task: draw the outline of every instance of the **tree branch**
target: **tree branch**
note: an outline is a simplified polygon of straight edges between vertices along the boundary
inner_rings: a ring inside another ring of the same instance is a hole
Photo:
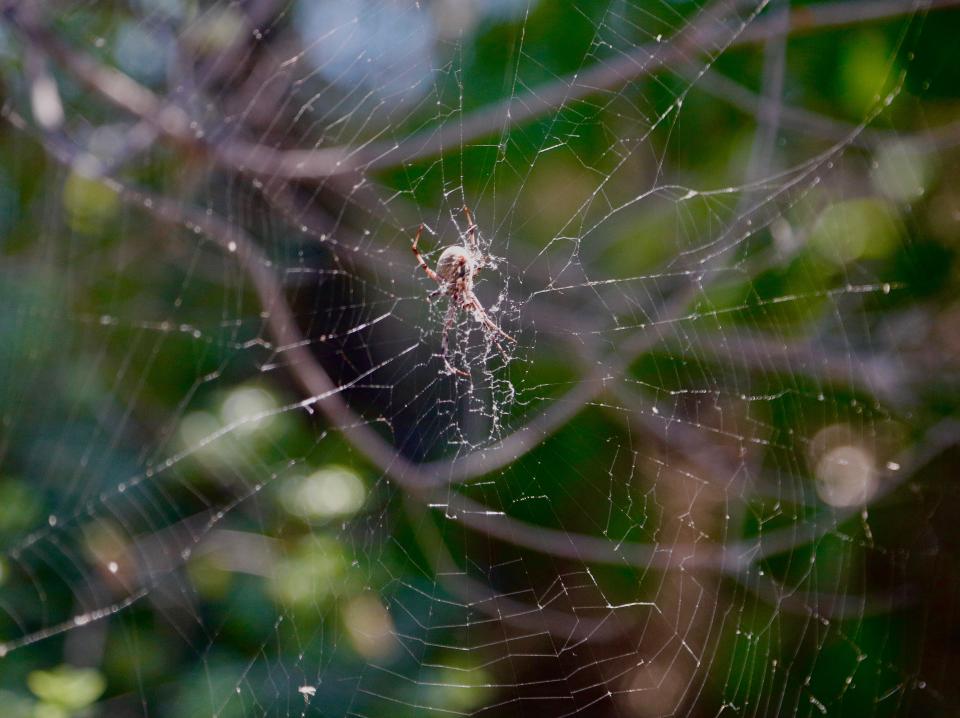
[[[466,601],[465,607],[476,610],[499,622],[510,624],[526,630],[544,631],[565,642],[557,651],[567,651],[584,642],[607,642],[622,638],[626,629],[614,616],[617,607],[609,607],[606,615],[601,618],[580,617],[549,606],[550,601],[545,605],[529,605],[493,589],[488,585],[471,577],[456,565],[431,517],[421,504],[412,502],[408,497],[404,504],[421,548],[430,561],[433,573],[448,591]]]
[[[502,101],[435,128],[422,131],[400,141],[371,143],[361,147],[334,147],[311,150],[282,150],[241,140],[211,143],[181,108],[162,99],[117,69],[101,65],[85,54],[77,52],[50,33],[11,11],[6,18],[24,35],[46,51],[65,70],[118,107],[154,125],[169,140],[206,155],[219,164],[241,172],[292,179],[320,179],[340,174],[389,167],[428,157],[526,121],[570,103],[688,60],[690,54],[702,54],[713,46],[718,50],[761,43],[782,32],[782,18],[770,16],[757,19],[762,4],[735,28],[718,22],[707,27],[689,24],[666,43],[649,43],[631,52],[541,86],[521,96]],[[918,12],[915,0],[851,0],[796,8],[789,13],[790,34],[803,33],[892,18]],[[931,0],[924,6],[927,11],[960,6],[960,0]]]
[[[832,142],[848,142],[870,150],[880,143],[899,139],[913,141],[931,149],[944,149],[960,144],[960,121],[953,121],[929,129],[901,132],[867,127],[824,115],[804,108],[780,103],[778,107],[780,123],[785,127]],[[715,70],[711,70],[697,79],[698,89],[758,119],[766,114],[771,104],[769,98],[761,97],[748,88]]]

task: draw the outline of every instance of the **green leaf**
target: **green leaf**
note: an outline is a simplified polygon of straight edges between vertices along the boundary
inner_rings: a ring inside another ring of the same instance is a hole
[[[31,692],[44,702],[61,707],[69,711],[77,711],[92,705],[106,690],[106,680],[97,670],[76,668],[68,665],[63,665],[48,671],[40,670],[31,672],[27,678],[27,685]]]

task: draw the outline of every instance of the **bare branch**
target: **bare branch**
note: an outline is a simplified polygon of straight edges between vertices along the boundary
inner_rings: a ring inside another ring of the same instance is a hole
[[[850,142],[858,146],[871,149],[880,143],[894,139],[914,141],[931,149],[949,148],[960,144],[960,120],[927,129],[904,132],[867,127],[824,115],[805,108],[778,103],[779,121],[784,127],[833,142]],[[771,100],[761,97],[746,87],[713,69],[697,80],[698,89],[749,114],[759,118],[767,114],[771,108]],[[683,75],[689,78],[694,74],[689,72]]]
[[[761,43],[782,32],[783,18],[772,16],[757,18],[763,3],[753,13],[733,26],[713,21],[709,26],[687,25],[668,42],[644,45],[627,54],[596,65],[462,117],[450,123],[418,133],[401,141],[373,143],[360,147],[335,147],[312,150],[281,150],[241,140],[211,144],[181,108],[163,100],[120,71],[105,66],[66,45],[49,32],[10,12],[7,17],[23,34],[53,57],[62,67],[113,104],[154,125],[168,139],[205,154],[223,166],[248,173],[294,179],[319,179],[339,174],[388,167],[427,157],[526,121],[557,108],[690,59],[713,48],[719,51],[732,47]],[[912,14],[921,10],[913,0],[854,0],[794,8],[789,15],[790,34],[840,27]],[[925,7],[926,11],[960,6],[960,0],[930,0]]]
[[[757,560],[814,540],[850,517],[854,512],[833,513],[826,521],[790,527],[754,538],[725,545],[707,542],[690,544],[614,544],[608,538],[569,533],[561,530],[527,524],[442,488],[451,479],[460,480],[505,466],[530,449],[579,410],[627,367],[630,358],[661,339],[657,332],[637,333],[623,343],[621,359],[589,376],[543,414],[512,435],[488,455],[478,451],[460,462],[442,462],[417,466],[405,459],[343,400],[344,387],[336,386],[314,359],[283,296],[282,288],[264,255],[243,231],[211,213],[187,208],[168,198],[147,193],[113,179],[108,181],[125,200],[135,202],[162,221],[201,230],[214,239],[227,254],[235,256],[250,277],[263,306],[268,328],[278,344],[290,347],[290,369],[310,397],[303,405],[317,406],[361,453],[417,500],[433,503],[447,499],[448,513],[467,526],[502,540],[563,558],[662,569],[692,566],[737,572]],[[677,316],[699,287],[692,286],[669,303],[665,316]],[[51,154],[68,164],[74,157],[61,149],[51,148]]]
[[[885,615],[907,607],[917,602],[918,598],[915,587],[904,585],[888,592],[853,595],[807,590],[802,587],[790,588],[779,583],[769,574],[760,575],[756,572],[745,572],[731,577],[739,584],[765,602],[792,613],[829,621],[860,620],[867,616]]]
[[[769,336],[739,329],[736,333],[700,332],[695,339],[695,350],[704,360],[742,366],[756,372],[770,372],[799,373],[826,383],[862,391],[892,403],[902,402],[905,387],[913,378],[907,368],[878,353],[845,355],[809,338],[797,339]],[[668,340],[663,343],[668,349],[676,343]]]
[[[256,173],[300,179],[317,179],[336,174],[395,166],[442,153],[446,149],[500,132],[568,104],[684,61],[717,45],[729,47],[761,43],[782,33],[782,23],[787,23],[791,35],[897,17],[919,11],[916,3],[903,0],[855,0],[794,9],[787,20],[773,16],[752,22],[754,14],[735,28],[721,25],[685,28],[668,42],[647,44],[622,57],[604,62],[534,89],[520,97],[510,98],[467,115],[460,119],[395,142],[377,142],[359,149],[346,147],[279,151],[259,145],[237,145],[230,149],[235,158],[242,157],[245,169]],[[932,0],[927,9],[933,10],[960,6],[960,0]]]
[[[447,484],[453,463],[413,465],[350,408],[341,395],[344,388],[336,386],[312,355],[283,296],[282,288],[265,257],[244,231],[212,213],[186,207],[166,197],[150,193],[113,178],[103,178],[124,200],[145,210],[161,222],[200,231],[212,238],[226,255],[235,257],[249,277],[259,298],[267,326],[276,344],[287,346],[291,360],[286,366],[309,396],[302,405],[316,407],[362,455],[416,500],[432,505],[449,507],[446,513],[472,528],[504,541],[566,559],[650,568],[665,568],[694,562],[720,570],[734,570],[727,563],[727,553],[720,545],[670,546],[625,543],[618,545],[605,538],[578,534],[524,523],[449,490]],[[571,416],[583,406],[579,399],[598,390],[585,381],[575,388],[576,396],[558,410],[544,412],[547,418],[534,422],[535,427],[517,431],[507,447],[526,452],[543,439],[537,432],[555,429],[569,411]],[[47,137],[43,142],[50,155],[63,164],[71,165],[77,153],[61,142],[53,145]],[[468,464],[483,474],[512,461],[512,455],[500,448],[492,454],[492,464]],[[18,129],[28,129],[23,120],[7,109],[5,116]]]
[[[614,616],[615,609],[611,607],[603,618],[580,617],[546,605],[529,605],[513,597],[500,593],[484,583],[474,579],[456,565],[443,540],[422,504],[416,504],[408,499],[404,504],[414,524],[414,530],[423,551],[431,562],[433,573],[448,591],[466,601],[466,607],[479,611],[500,622],[504,622],[526,630],[545,631],[565,642],[561,650],[568,650],[583,642],[607,642],[622,637],[626,629]]]

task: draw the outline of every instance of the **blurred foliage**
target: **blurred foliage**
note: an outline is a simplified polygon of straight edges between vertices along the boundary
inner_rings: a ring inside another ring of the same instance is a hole
[[[27,684],[31,692],[39,699],[40,704],[36,709],[36,718],[66,718],[80,713],[94,703],[103,693],[106,687],[106,683],[103,677],[98,671],[90,669],[78,669],[68,666],[60,666],[48,671],[41,670],[30,673],[27,679]]]
[[[513,289],[539,308],[537,269],[575,268],[558,280],[556,314],[588,352],[615,355],[617,335],[634,328],[677,333],[629,363],[629,385],[644,397],[638,419],[669,415],[688,428],[706,428],[727,457],[761,445],[760,470],[775,481],[754,496],[734,490],[694,519],[689,508],[710,495],[686,458],[636,435],[612,401],[597,401],[502,471],[462,487],[465,494],[533,524],[632,542],[736,540],[831,520],[836,505],[816,478],[815,439],[825,427],[842,426],[870,450],[870,479],[941,418],[957,418],[956,354],[960,352],[958,152],[925,143],[924,132],[958,117],[956,10],[793,37],[787,42],[783,101],[879,132],[838,143],[785,130],[778,134],[776,162],[761,179],[748,176],[757,119],[700,90],[679,70],[640,78],[460,148],[365,177],[405,205],[387,220],[372,219],[356,190],[333,181],[299,191],[338,218],[339,246],[319,243],[281,212],[262,208],[248,178],[225,175],[204,158],[157,142],[119,164],[124,178],[186,204],[217,212],[255,236],[280,275],[313,351],[373,427],[417,460],[464,449],[451,436],[452,391],[434,381],[430,348],[391,364],[416,334],[409,294],[386,270],[354,267],[349,256],[399,248],[408,264],[389,271],[412,277],[407,216],[425,221],[476,196],[505,266],[523,281]],[[495,620],[471,614],[437,575],[471,575],[523,601],[541,601],[541,588],[583,579],[583,564],[543,558],[469,532],[441,511],[417,519],[379,471],[314,413],[267,334],[252,282],[205,235],[156,223],[85,167],[65,169],[46,156],[36,138],[7,122],[0,128],[0,441],[1,641],[40,636],[0,658],[0,713],[38,718],[103,715],[215,716],[368,714],[377,697],[394,693],[391,716],[423,715],[420,707],[465,714],[515,698],[520,685],[575,683],[577,661],[543,661],[542,673],[498,659],[480,665],[461,645],[507,645],[507,657],[556,654],[554,645],[506,641]],[[205,87],[190,84],[248,31],[238,4],[187,0],[138,1],[61,3],[50,24],[68,42],[188,107],[215,139],[229,138],[242,121],[267,145],[306,147],[402,138],[672,34],[696,12],[699,3],[469,2],[470,18],[445,35],[442,2],[420,4],[434,14],[427,75],[403,75],[404,93],[357,70],[338,83],[310,54],[298,23],[314,4],[282,7],[235,70]],[[783,592],[766,601],[724,575],[704,584],[728,602],[718,613],[700,716],[738,705],[760,714],[945,715],[957,706],[955,622],[938,637],[939,616],[953,619],[957,586],[956,490],[935,480],[956,470],[955,456],[928,481],[918,478],[814,542],[756,563],[759,575],[776,578]],[[531,357],[508,367],[518,393],[501,417],[509,429],[548,406],[577,380],[590,360],[534,326]],[[675,263],[727,222],[750,241],[737,244],[735,268],[691,299],[684,321],[661,327],[658,301],[672,295]],[[109,161],[124,157],[134,124],[57,68],[69,139]],[[608,604],[676,599],[663,573],[597,565],[589,574]],[[30,116],[22,39],[7,27],[0,38],[0,69],[6,102]],[[724,51],[713,68],[755,90],[762,86],[763,47]],[[777,363],[771,346],[753,364],[735,341],[766,332],[779,347],[795,341],[810,351]],[[843,167],[793,185],[779,173],[822,154]],[[689,197],[662,193],[610,214],[659,178],[659,184],[716,190]],[[907,577],[914,586],[910,606],[855,604],[857,596],[895,593]],[[760,228],[737,225],[759,198],[773,201],[777,218]],[[260,61],[297,58],[307,56],[288,86],[281,71],[254,75]],[[422,539],[433,521],[456,565],[442,568]],[[818,614],[819,593],[855,601],[838,619]],[[831,376],[823,365],[837,346],[853,379]],[[612,647],[583,647],[591,669],[615,658]],[[916,385],[879,386],[887,370],[908,370]],[[658,647],[626,637],[629,650],[652,656]],[[617,704],[599,703],[584,715],[619,715]],[[709,352],[696,341],[712,335],[731,344]],[[449,242],[449,229],[425,239],[431,251]],[[846,287],[876,286],[862,297]]]

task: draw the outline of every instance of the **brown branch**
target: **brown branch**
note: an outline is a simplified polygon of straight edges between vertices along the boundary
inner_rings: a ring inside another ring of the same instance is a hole
[[[124,201],[135,204],[163,223],[205,232],[227,256],[234,257],[249,276],[263,308],[264,320],[275,343],[288,347],[288,369],[309,397],[301,405],[317,408],[354,448],[413,498],[425,504],[442,505],[464,525],[498,539],[561,558],[648,568],[661,568],[696,563],[719,570],[735,570],[726,560],[727,553],[722,546],[704,544],[665,547],[654,544],[616,544],[608,539],[524,523],[449,490],[447,481],[454,465],[449,462],[415,465],[401,455],[346,404],[341,393],[345,387],[337,387],[312,355],[285,300],[281,286],[264,255],[241,228],[235,227],[213,213],[195,209],[113,178],[103,179]],[[538,430],[554,429],[583,406],[573,400],[559,410],[545,411],[546,419],[531,422],[535,428],[516,432],[518,439],[506,445],[526,452],[541,440],[529,440]],[[41,140],[51,156],[69,167],[77,153],[61,143],[52,144],[49,137]],[[493,454],[495,463],[478,468],[483,474],[513,461],[501,448]],[[26,130],[26,123],[8,109],[4,115],[17,128]],[[597,390],[584,381],[573,392],[591,394]]]
[[[803,340],[770,336],[739,329],[728,334],[707,331],[698,333],[694,339],[694,350],[702,360],[729,365],[733,363],[759,373],[777,372],[806,375],[826,383],[864,392],[893,403],[902,403],[904,390],[913,378],[905,368],[879,354],[845,356],[808,338]],[[663,344],[668,350],[674,343],[668,340]]]
[[[784,127],[833,142],[848,142],[870,150],[880,143],[897,139],[914,141],[931,149],[944,149],[960,144],[960,121],[953,121],[928,129],[903,132],[866,127],[828,116],[800,107],[778,103],[779,119]],[[758,95],[743,85],[712,69],[697,79],[698,89],[755,117],[763,117],[771,108],[771,100]],[[694,73],[686,73],[684,77],[691,78]]]
[[[336,147],[313,150],[280,150],[252,144],[237,144],[230,151],[242,158],[245,168],[256,173],[299,179],[317,179],[332,175],[394,166],[440,154],[449,147],[455,147],[522,123],[564,105],[616,87],[688,59],[688,54],[701,54],[714,45],[723,44],[729,47],[758,44],[782,33],[783,18],[768,17],[748,26],[751,16],[738,29],[725,27],[680,32],[666,43],[648,43],[619,58],[604,62],[534,89],[520,97],[510,98],[467,115],[458,120],[416,134],[400,141],[374,143],[361,148]],[[835,28],[896,17],[917,12],[917,3],[903,0],[848,0],[819,6],[806,6],[792,10],[786,23],[792,35],[828,28]],[[929,10],[960,6],[960,0],[931,0]]]
[[[779,30],[763,43],[763,65],[761,78],[762,96],[764,100],[764,111],[757,114],[754,136],[745,172],[745,185],[753,185],[771,174],[781,122],[783,89],[786,70],[786,53],[790,18],[789,3],[782,0],[770,0],[770,23]],[[744,192],[739,199],[736,215],[751,202],[750,192]],[[693,78],[694,83],[706,74],[701,72]]]
[[[914,586],[903,585],[886,592],[855,594],[834,593],[805,589],[801,587],[790,588],[781,584],[770,575],[745,572],[730,578],[764,602],[791,613],[832,621],[859,620],[869,616],[886,615],[905,608],[918,602],[919,597]]]
[[[605,616],[599,619],[573,615],[546,605],[530,605],[493,589],[488,585],[471,577],[456,565],[431,517],[421,504],[408,500],[404,504],[421,548],[430,562],[433,573],[446,589],[466,602],[465,607],[476,610],[496,620],[527,630],[545,632],[564,641],[563,650],[569,650],[582,642],[608,642],[623,637],[626,628],[614,618],[616,607],[609,607]]]
[[[626,338],[614,363],[618,371],[602,367],[522,429],[516,431],[486,457],[481,451],[468,456],[458,464],[456,460],[415,465],[401,455],[363,419],[355,414],[343,398],[344,387],[335,385],[312,355],[285,299],[281,286],[264,255],[243,230],[215,215],[145,191],[114,179],[104,179],[126,201],[135,203],[163,222],[207,233],[228,256],[234,256],[248,275],[264,309],[265,322],[275,342],[288,348],[289,369],[310,397],[301,405],[317,407],[352,445],[401,488],[422,503],[445,504],[448,513],[466,526],[506,542],[570,560],[660,569],[698,567],[737,573],[756,561],[817,539],[856,514],[857,508],[834,513],[826,521],[788,527],[761,536],[724,545],[711,543],[669,544],[615,543],[609,539],[524,523],[449,490],[445,483],[496,470],[513,462],[516,456],[529,450],[578,411],[629,365],[630,358],[660,340],[659,332],[641,332]],[[693,284],[668,303],[664,315],[677,317],[700,288]],[[60,145],[50,146],[48,137],[44,143],[51,155],[64,164],[71,164],[76,155]],[[17,127],[24,130],[27,125],[7,107],[4,115]],[[949,441],[955,441],[955,429],[937,427],[938,434],[947,432]],[[899,481],[889,482],[884,491],[892,491]],[[910,475],[907,468],[898,474],[899,478]],[[909,456],[900,465],[907,467]]]
[[[526,121],[567,104],[616,87],[708,51],[712,46],[718,50],[761,43],[782,32],[783,19],[775,16],[755,19],[762,5],[736,28],[717,22],[708,27],[688,24],[667,42],[646,44],[629,53],[540,86],[521,96],[502,101],[435,128],[419,132],[401,141],[371,143],[361,147],[335,147],[312,150],[281,150],[240,140],[211,145],[182,109],[162,99],[124,74],[70,48],[49,32],[13,12],[6,14],[9,21],[81,82],[118,107],[154,125],[168,139],[211,157],[215,162],[235,170],[262,175],[295,179],[319,179],[339,174],[388,167],[428,157]],[[790,34],[803,33],[892,18],[918,12],[917,2],[904,0],[853,0],[794,8],[789,15]],[[960,0],[932,0],[924,6],[928,11],[960,6]]]

